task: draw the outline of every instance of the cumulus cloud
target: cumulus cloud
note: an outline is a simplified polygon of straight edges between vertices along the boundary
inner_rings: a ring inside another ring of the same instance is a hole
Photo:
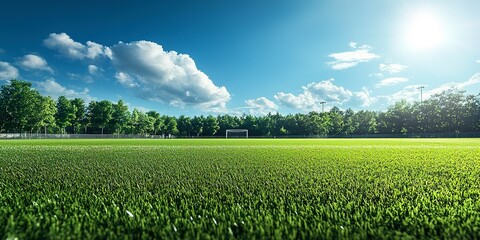
[[[249,109],[250,114],[255,115],[265,115],[271,112],[274,112],[278,110],[278,106],[275,103],[264,97],[259,97],[261,98],[247,100],[244,102],[248,105],[245,107]]]
[[[18,64],[19,65],[23,68],[27,70],[40,70],[47,71],[51,73],[53,73],[53,69],[49,67],[46,60],[39,56],[32,54],[28,54],[19,59]]]
[[[291,108],[302,110],[317,110],[321,100],[316,100],[313,95],[309,92],[305,92],[298,95],[295,95],[291,93],[278,92],[274,97],[280,104]]]
[[[480,63],[480,59],[475,61],[477,62],[475,63]]]
[[[367,107],[373,104],[376,100],[375,98],[371,96],[371,91],[370,91],[365,87],[360,91],[352,93],[354,94],[354,96],[353,101],[357,101],[359,106],[363,107]]]
[[[322,108],[320,103],[324,101],[338,104],[342,104],[345,102],[350,100],[353,94],[352,92],[340,86],[333,85],[333,79],[329,79],[319,82],[312,82],[306,86],[302,86],[303,92],[297,95],[290,93],[278,92],[274,97],[281,104],[293,108],[301,110],[312,110],[316,111]]]
[[[0,80],[9,80],[17,78],[19,75],[19,73],[17,69],[11,65],[9,63],[0,61]]]
[[[89,74],[93,75],[97,75],[98,73],[103,72],[103,69],[99,67],[98,67],[95,65],[88,65],[88,70]]]
[[[161,102],[180,107],[187,106],[197,107],[205,111],[222,112],[226,112],[226,104],[230,99],[230,94],[224,86],[220,87],[216,86],[208,76],[197,68],[193,59],[188,54],[180,54],[174,51],[165,51],[162,46],[153,42],[145,41],[139,41],[130,43],[119,43],[108,49],[107,54],[118,72],[116,77],[120,84],[134,90],[140,98]]]
[[[392,75],[395,74],[399,73],[403,71],[408,67],[400,64],[380,64],[378,68],[381,72],[384,72]]]
[[[36,81],[35,86],[39,92],[43,95],[51,96],[52,98],[56,99],[60,96],[64,96],[70,99],[77,98],[81,98],[85,100],[86,102],[90,102],[90,101],[95,99],[88,94],[90,89],[86,88],[80,92],[71,89],[67,89],[67,88],[61,85],[53,79],[48,79],[48,80],[41,82],[37,82]]]
[[[134,88],[139,86],[130,75],[127,74],[122,72],[118,72],[120,73],[116,73],[115,77],[120,84],[125,87],[130,88]]]
[[[61,54],[67,57],[74,59],[83,59],[87,58],[90,59],[94,59],[100,56],[106,55],[108,49],[101,45],[91,41],[87,41],[86,45],[75,41],[68,35],[65,33],[56,34],[58,33],[51,33],[48,38],[44,39],[44,45],[49,48],[57,51]]]
[[[311,111],[320,111],[322,108],[321,102],[326,102],[327,105],[332,106],[348,106],[353,108],[360,107],[366,107],[370,106],[378,100],[375,97],[371,96],[371,92],[365,86],[359,91],[351,91],[343,87],[333,84],[334,79],[330,79],[319,82],[314,82],[302,87],[303,92],[297,95],[290,93],[279,92],[274,97],[281,105],[306,112]],[[326,105],[324,109],[329,109]]]
[[[457,85],[458,88],[462,89],[470,86],[476,84],[480,83],[480,73],[476,73],[465,82],[463,82]]]
[[[430,96],[453,88],[456,89],[462,90],[467,89],[467,88],[480,83],[480,73],[476,73],[466,81],[462,82],[453,82],[442,84],[442,85],[438,87],[424,92],[424,97],[426,98],[430,97]]]
[[[376,84],[376,88],[379,88],[389,86],[396,85],[400,83],[406,82],[410,79],[402,77],[390,77],[392,78],[387,78],[380,81]]]
[[[387,96],[383,95],[377,97],[377,102],[385,103],[383,107],[391,105],[401,100],[405,100],[409,102],[420,101],[420,95],[421,93],[419,88],[421,85],[410,85],[405,87],[399,91]],[[476,73],[466,81],[462,82],[454,82],[446,83],[434,88],[429,89],[428,86],[423,85],[423,86],[427,87],[423,91],[423,100],[430,98],[430,96],[434,95],[450,89],[454,89],[465,90],[474,85],[480,84],[480,73]]]
[[[68,75],[70,79],[75,80],[79,80],[83,81],[87,83],[91,83],[95,80],[91,77],[93,76],[85,75],[84,75],[73,73],[67,73],[67,75]]]
[[[357,48],[357,42],[350,42],[349,46],[353,49],[350,51],[335,53],[328,55],[335,60],[328,63],[332,69],[337,70],[341,70],[353,67],[363,62],[368,62],[372,60],[381,57],[378,55],[370,52],[371,47],[367,45],[363,45]]]

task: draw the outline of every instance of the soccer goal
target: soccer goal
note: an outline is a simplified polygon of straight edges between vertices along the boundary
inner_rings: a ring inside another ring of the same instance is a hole
[[[248,129],[227,129],[226,132],[226,138],[230,138],[229,137],[229,133],[231,133],[231,136],[230,137],[234,137],[238,138],[241,137],[240,133],[245,133],[245,138],[248,138]]]

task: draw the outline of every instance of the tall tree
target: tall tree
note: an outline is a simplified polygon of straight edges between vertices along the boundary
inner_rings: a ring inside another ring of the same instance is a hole
[[[47,134],[47,127],[54,127],[55,125],[55,117],[57,110],[56,104],[54,100],[49,96],[45,97],[42,97],[41,100],[40,107],[37,117],[38,115],[38,124],[39,128],[43,128],[44,132],[44,134]]]
[[[70,126],[72,122],[75,118],[76,107],[64,96],[60,96],[57,101],[57,105],[56,122],[57,126],[61,129],[62,134],[66,132],[65,127]]]
[[[88,133],[88,127],[93,126],[93,114],[95,110],[97,103],[97,101],[93,100],[91,100],[86,109],[86,116],[84,124],[85,129],[85,133]]]
[[[134,108],[131,115],[129,123],[130,129],[130,133],[137,134],[141,133],[140,132],[139,128],[140,122],[140,116],[142,113],[136,108]]]
[[[344,116],[344,120],[343,133],[346,135],[350,135],[354,133],[357,127],[357,126],[354,121],[354,117],[355,113],[351,108],[349,108],[345,111]]]
[[[175,117],[164,116],[163,118],[164,124],[165,133],[169,135],[174,135],[178,134],[177,123]]]
[[[163,127],[164,123],[163,119],[159,113],[155,111],[151,111],[147,112],[147,114],[151,119],[151,120],[153,123],[153,135],[157,135],[157,132]]]
[[[205,120],[204,116],[194,116],[191,121],[193,133],[198,137],[203,133],[204,128],[204,124]]]
[[[373,134],[377,133],[377,129],[376,114],[375,112],[366,110],[361,110],[354,115],[354,120],[357,124],[357,126],[354,133],[359,134]]]
[[[107,100],[103,100],[101,101],[96,103],[91,111],[92,117],[91,121],[93,125],[101,129],[102,136],[104,133],[104,129],[108,124],[112,118],[113,111],[113,107],[111,102]]]
[[[217,120],[214,116],[210,115],[208,116],[207,116],[204,123],[203,132],[206,136],[213,136],[218,130],[220,128],[218,124]]]
[[[343,134],[344,124],[344,117],[343,113],[339,108],[335,106],[336,107],[331,108],[328,114],[330,114],[329,115],[331,122],[331,127],[329,133],[331,135],[341,135]]]
[[[117,103],[112,105],[113,110],[112,115],[111,123],[114,129],[114,132],[118,134],[123,133],[124,129],[126,126],[129,120],[129,113],[128,108],[129,107],[124,104],[123,100],[119,100]]]
[[[34,126],[32,119],[35,119],[41,97],[37,90],[31,88],[31,83],[18,80],[11,80],[9,84],[2,86],[0,92],[0,122],[3,124],[2,128],[6,131],[24,132],[26,130],[32,130]]]
[[[73,128],[73,133],[77,133],[81,131],[83,123],[85,122],[86,112],[85,102],[83,99],[79,98],[75,98],[70,101],[75,110],[74,117],[71,122],[71,124]]]
[[[139,111],[138,125],[138,129],[139,133],[143,135],[152,134],[154,133],[155,125],[155,120],[156,120],[152,115],[151,117],[148,113],[140,112]]]
[[[177,119],[177,128],[181,136],[189,136],[191,133],[193,128],[192,127],[191,119],[188,116],[182,115]]]

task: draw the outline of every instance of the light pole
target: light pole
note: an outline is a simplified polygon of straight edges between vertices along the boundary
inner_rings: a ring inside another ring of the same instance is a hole
[[[423,112],[422,109],[423,103],[422,105],[423,101],[423,89],[426,87],[424,86],[420,86],[416,88],[419,89],[421,93],[421,102],[419,108],[420,106],[420,113],[419,113],[421,117],[419,118],[423,120],[421,121],[425,121],[425,120],[424,116],[422,119]],[[424,133],[425,131],[426,123],[423,128]]]
[[[324,111],[324,104],[327,102],[323,101],[319,103],[322,105],[322,114]]]
[[[426,87],[424,86],[419,86],[421,87],[417,87],[417,89],[420,89],[421,95],[421,104],[423,101],[423,89]]]

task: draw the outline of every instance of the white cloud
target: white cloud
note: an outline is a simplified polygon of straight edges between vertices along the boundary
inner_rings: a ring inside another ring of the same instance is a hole
[[[94,65],[88,65],[88,70],[89,74],[93,75],[97,75],[99,73],[104,71],[103,69]]]
[[[125,73],[121,72],[117,73],[116,73],[115,77],[120,84],[125,87],[130,88],[134,88],[139,86],[133,79],[131,76]]]
[[[275,103],[264,97],[259,97],[261,98],[247,100],[244,102],[248,105],[245,107],[249,109],[250,114],[255,115],[265,115],[269,113],[270,112],[275,112],[278,110],[278,106]]]
[[[359,102],[358,106],[359,105],[362,107],[367,107],[373,104],[376,100],[374,97],[370,96],[371,91],[364,87],[361,91],[357,92],[354,92],[354,99]]]
[[[379,96],[379,99],[382,99],[382,102],[389,105],[392,105],[401,100],[405,100],[409,102],[419,101],[420,99],[420,91],[418,88],[422,85],[410,85],[403,88],[403,89],[392,94],[387,96]]]
[[[53,71],[48,65],[46,60],[39,56],[33,54],[30,54],[23,56],[18,62],[19,65],[25,69],[30,70],[40,70],[47,71],[51,73],[53,73]]]
[[[354,49],[369,49],[373,48],[369,45],[364,44],[360,46],[359,47],[357,42],[355,42],[351,41],[349,44],[350,47]]]
[[[278,92],[274,97],[277,101],[279,101],[281,105],[284,105],[291,108],[307,111],[310,110],[317,110],[321,100],[317,101],[314,97],[310,92],[305,92],[300,94],[296,96],[291,93]]]
[[[454,88],[460,90],[468,89],[466,88],[480,83],[480,73],[476,73],[466,81],[457,83],[458,82],[452,82],[444,84],[438,87],[424,92],[424,100],[432,95]]]
[[[306,86],[307,87],[301,87],[305,90],[303,91],[308,91],[317,96],[321,96],[321,98],[327,101],[333,102],[337,102],[341,103],[348,100],[352,95],[351,91],[347,90],[340,86],[340,87],[333,84],[334,79],[329,79],[316,83],[311,83]]]
[[[91,77],[93,76],[86,75],[82,75],[74,73],[67,73],[68,76],[73,80],[79,80],[83,81],[87,83],[91,83],[95,80]]]
[[[61,85],[53,79],[48,79],[48,80],[41,82],[36,82],[35,85],[38,91],[43,95],[51,96],[52,98],[56,99],[60,96],[64,96],[70,99],[77,98],[81,98],[85,100],[86,102],[90,102],[90,101],[95,99],[88,94],[90,89],[86,88],[80,92],[71,89],[67,89],[67,88]]]
[[[340,87],[333,84],[334,79],[330,79],[319,82],[312,82],[306,86],[302,86],[303,91],[304,92],[296,96],[290,93],[279,92],[273,97],[283,105],[293,108],[301,110],[310,110],[317,111],[322,108],[320,102],[326,101],[327,102],[341,105],[345,102],[349,101],[353,95],[352,92],[340,86]]]
[[[406,82],[410,79],[402,77],[401,77],[390,77],[392,78],[387,78],[380,81],[375,85],[377,89],[378,88],[389,86],[396,85],[400,83]]]
[[[9,63],[0,61],[0,80],[9,80],[17,78],[19,75],[19,73],[17,69],[11,65]]]
[[[378,102],[383,103],[383,107],[386,107],[395,103],[403,99],[409,102],[420,101],[420,91],[419,87],[423,85],[410,85],[405,87],[401,90],[387,96],[384,95],[376,97]],[[423,89],[423,100],[429,99],[432,95],[437,94],[450,89],[455,88],[460,90],[464,90],[474,85],[480,84],[480,73],[476,73],[470,78],[466,81],[457,83],[458,82],[452,82],[441,85],[435,88],[430,89],[424,85],[426,88]]]
[[[193,59],[188,54],[180,54],[174,51],[164,51],[161,45],[147,41],[136,41],[138,42],[126,43],[121,42],[108,49],[107,54],[111,59],[115,67],[118,71],[117,80],[123,85],[130,88],[134,88],[140,98],[167,103],[173,106],[183,107],[186,106],[196,107],[205,111],[222,112],[226,112],[226,104],[230,99],[230,95],[226,88],[216,86],[208,76],[197,68]]]
[[[475,61],[477,62],[475,63],[480,63],[480,59]]]
[[[378,68],[381,72],[385,72],[392,75],[393,74],[399,73],[403,71],[408,67],[400,64],[380,64]]]
[[[87,51],[85,55],[87,58],[92,59],[97,58],[95,57],[100,56],[104,55],[105,47],[101,45],[94,42],[88,41],[87,42]]]
[[[59,34],[55,33],[51,33],[48,38],[44,40],[44,45],[49,48],[57,51],[61,54],[67,57],[74,59],[86,59],[84,58],[94,59],[107,53],[108,49],[102,45],[89,41],[87,41],[86,45],[74,41],[70,36],[65,33],[61,33]]]
[[[341,86],[337,86],[333,84],[333,78],[319,82],[314,82],[302,87],[303,92],[297,95],[290,93],[279,92],[274,97],[281,105],[300,110],[304,112],[315,111],[321,111],[322,107],[321,102],[326,102],[325,108],[326,112],[331,106],[346,106],[354,108],[361,107],[369,107],[378,100],[376,98],[371,96],[371,92],[365,86],[359,91],[351,91]]]
[[[458,86],[457,87],[461,89],[465,88],[472,85],[480,83],[480,73],[476,73],[465,82],[458,84]]]
[[[353,67],[363,62],[368,62],[372,60],[380,57],[380,56],[370,52],[371,47],[367,45],[363,45],[357,48],[357,42],[350,42],[349,46],[356,50],[351,51],[335,53],[328,55],[335,60],[327,63],[335,70],[341,70]]]

